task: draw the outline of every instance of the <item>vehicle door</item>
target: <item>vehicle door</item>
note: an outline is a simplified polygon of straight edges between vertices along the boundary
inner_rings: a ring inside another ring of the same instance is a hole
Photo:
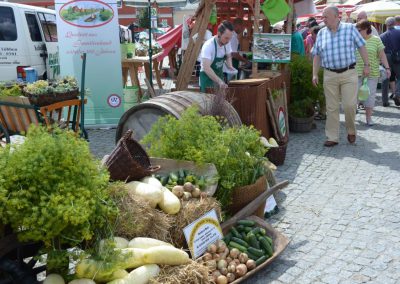
[[[37,12],[44,37],[44,41],[46,48],[47,54],[47,58],[46,63],[47,69],[48,79],[53,79],[57,78],[60,74],[59,56],[58,41],[56,21],[56,17],[55,14],[44,12]]]

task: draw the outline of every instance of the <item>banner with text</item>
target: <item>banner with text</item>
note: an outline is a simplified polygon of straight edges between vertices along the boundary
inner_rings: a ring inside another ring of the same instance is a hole
[[[88,102],[85,108],[85,124],[94,125],[116,125],[123,113],[122,102],[122,79],[117,4],[117,0],[108,0],[104,2],[96,0],[78,0],[74,1],[62,0],[56,0],[55,6],[57,17],[57,26],[61,75],[72,75],[81,81],[82,62],[81,55],[87,52],[85,79],[85,88],[90,89],[90,94],[87,98]]]

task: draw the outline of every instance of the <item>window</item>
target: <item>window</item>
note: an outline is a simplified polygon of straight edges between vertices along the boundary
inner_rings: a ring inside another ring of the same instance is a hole
[[[17,37],[17,31],[14,14],[12,8],[8,7],[0,7],[0,41],[16,41]]]
[[[37,20],[35,14],[25,14],[30,34],[31,40],[35,42],[43,41],[42,40],[42,38]]]
[[[41,24],[44,35],[47,42],[57,42],[58,40],[57,36],[56,17],[54,14],[42,13],[38,13],[40,22]]]

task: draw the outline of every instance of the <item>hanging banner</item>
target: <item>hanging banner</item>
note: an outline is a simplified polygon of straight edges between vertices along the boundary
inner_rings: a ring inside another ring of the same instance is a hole
[[[123,113],[121,105],[123,92],[122,87],[122,76],[117,5],[117,0],[108,0],[104,2],[96,0],[78,0],[74,1],[62,0],[56,0],[55,7],[57,18],[57,26],[61,75],[74,75],[80,82],[81,78],[82,65],[81,54],[87,53],[85,80],[85,88],[90,89],[90,94],[87,98],[88,102],[85,108],[85,125],[116,125]]]
[[[253,61],[258,62],[286,63],[290,62],[291,50],[291,34],[279,34],[259,33],[255,33],[253,37],[254,37],[253,57]]]

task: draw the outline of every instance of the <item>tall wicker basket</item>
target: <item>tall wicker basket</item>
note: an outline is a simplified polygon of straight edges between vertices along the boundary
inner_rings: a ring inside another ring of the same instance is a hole
[[[128,130],[119,141],[117,145],[108,158],[105,163],[110,173],[110,178],[115,181],[117,180],[126,181],[139,180],[146,176],[148,176],[159,170],[161,166],[152,166],[149,158],[146,152],[140,144],[132,138],[133,130]]]

